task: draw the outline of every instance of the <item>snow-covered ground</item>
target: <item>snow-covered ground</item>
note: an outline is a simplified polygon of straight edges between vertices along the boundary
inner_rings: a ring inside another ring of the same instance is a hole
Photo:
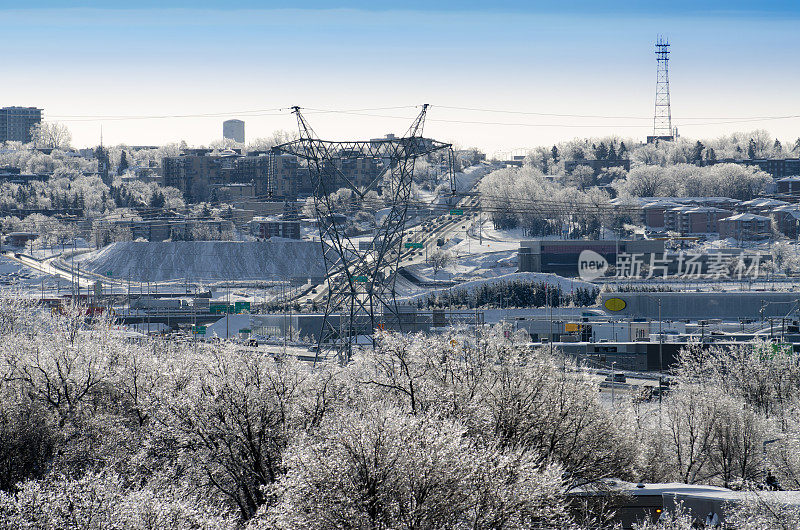
[[[405,266],[405,269],[425,286],[416,285],[404,278],[398,282],[398,290],[403,300],[410,301],[425,297],[431,291],[442,292],[449,290],[471,290],[483,285],[503,282],[522,281],[541,282],[559,286],[564,292],[571,292],[579,288],[595,288],[593,284],[578,280],[545,273],[517,272],[519,240],[525,239],[522,229],[498,230],[484,215],[471,218],[465,218],[457,235],[450,238],[442,248],[452,258],[449,264],[434,274],[434,267],[429,263],[423,262]]]

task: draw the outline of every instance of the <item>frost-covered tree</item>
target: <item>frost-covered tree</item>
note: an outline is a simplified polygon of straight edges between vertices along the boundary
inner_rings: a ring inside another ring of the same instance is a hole
[[[72,137],[67,127],[61,123],[53,122],[42,122],[31,128],[32,144],[38,148],[45,148],[65,150],[69,148]]]
[[[472,444],[458,425],[426,415],[410,416],[389,406],[376,407],[372,405],[360,411],[330,416],[315,436],[300,439],[287,451],[286,464],[289,470],[273,489],[280,502],[266,510],[251,524],[251,528],[329,528],[346,526],[360,528],[433,528],[456,527],[485,528],[519,528],[568,521],[564,508],[559,469],[555,467],[544,467],[529,454],[484,449]]]

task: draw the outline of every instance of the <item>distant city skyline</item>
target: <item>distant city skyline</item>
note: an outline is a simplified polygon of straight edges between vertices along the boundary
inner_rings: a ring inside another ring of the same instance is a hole
[[[233,11],[204,0],[186,8],[182,2],[138,2],[138,9],[120,9],[121,3],[85,1],[81,7],[64,9],[60,2],[32,2],[27,9],[15,9],[0,1],[4,27],[0,41],[4,51],[4,78],[13,81],[4,87],[0,106],[35,106],[44,109],[43,119],[67,124],[76,146],[97,145],[102,125],[105,144],[159,144],[184,141],[195,146],[222,139],[221,122],[232,118],[247,122],[248,140],[270,136],[274,130],[296,130],[289,106],[301,105],[319,136],[335,139],[375,137],[405,131],[422,103],[432,104],[425,135],[492,152],[546,145],[571,138],[614,134],[642,140],[652,132],[656,66],[653,43],[660,33],[673,43],[670,70],[673,121],[683,137],[704,138],[763,128],[786,143],[800,137],[800,113],[795,92],[800,80],[795,54],[800,45],[800,6],[790,2],[744,3],[670,4],[670,16],[655,8],[624,2],[598,8],[587,2],[569,2],[561,12],[534,4],[510,3],[502,7],[446,2],[433,11],[414,1],[401,10],[390,11],[361,2],[344,3],[345,9],[324,9],[322,2],[311,2],[308,9],[258,8],[256,2],[244,1]]]

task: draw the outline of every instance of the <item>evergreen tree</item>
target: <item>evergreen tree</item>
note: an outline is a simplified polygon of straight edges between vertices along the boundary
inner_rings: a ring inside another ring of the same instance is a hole
[[[596,148],[595,154],[597,159],[600,160],[606,160],[608,156],[608,150],[604,143],[602,141],[599,146],[599,147]]]
[[[798,138],[795,142],[793,150],[793,152],[800,152],[800,138]]]
[[[163,208],[165,203],[165,199],[162,193],[157,189],[151,196],[149,206],[153,208]]]
[[[559,152],[558,148],[554,145],[551,150],[552,158],[555,164],[559,162]]]
[[[624,142],[621,142],[620,145],[618,153],[618,158],[621,159],[626,159],[627,149],[625,145]]]
[[[607,159],[610,161],[616,161],[617,159],[617,154],[614,146],[612,142],[608,152]]]
[[[774,154],[779,155],[781,154],[783,149],[782,146],[781,142],[777,139],[776,138],[773,147]]]
[[[756,158],[756,151],[757,147],[755,141],[751,138],[749,141],[748,145],[747,154],[748,158],[752,159]]]
[[[716,154],[714,149],[709,147],[706,151],[706,159],[710,162],[716,162],[717,159]]]
[[[703,144],[698,140],[692,150],[692,162],[700,162],[703,157],[703,151],[705,148]]]
[[[119,164],[117,173],[121,175],[122,174],[129,168],[129,164],[127,158],[126,152],[123,150],[121,154],[120,162]]]
[[[15,196],[15,200],[18,207],[22,207],[26,204],[28,197],[27,193],[24,186],[19,186],[19,187]]]

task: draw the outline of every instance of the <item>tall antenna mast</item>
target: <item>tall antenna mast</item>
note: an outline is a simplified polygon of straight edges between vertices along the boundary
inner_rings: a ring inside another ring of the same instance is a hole
[[[672,127],[670,102],[669,79],[668,60],[669,62],[670,45],[667,39],[662,36],[658,36],[655,46],[655,52],[657,59],[657,77],[654,118],[654,126],[653,135],[648,137],[648,144],[658,140],[673,140],[676,136],[676,132]]]

